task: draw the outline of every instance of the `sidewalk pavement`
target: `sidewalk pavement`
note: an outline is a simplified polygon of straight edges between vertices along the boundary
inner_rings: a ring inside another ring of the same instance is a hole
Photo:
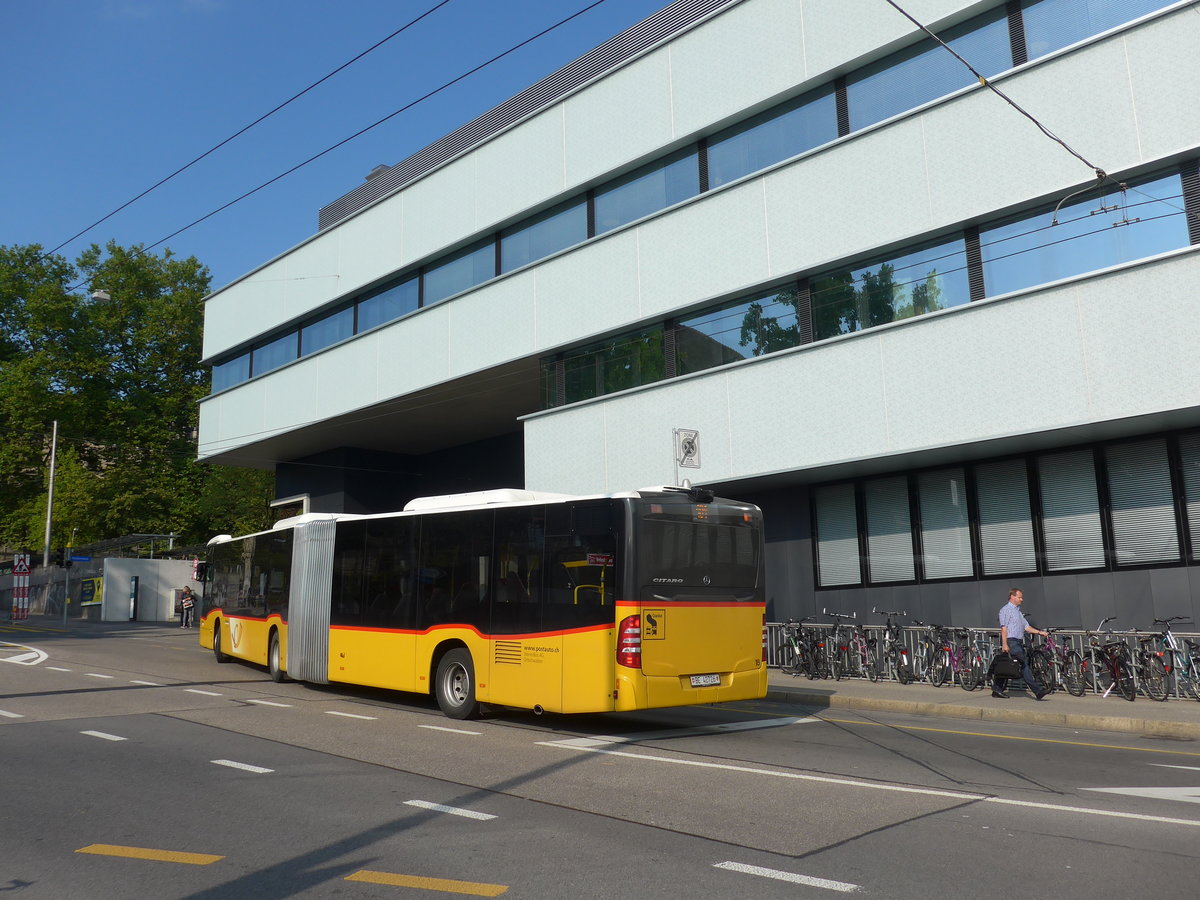
[[[1089,692],[1079,699],[1059,690],[1039,702],[1018,683],[1010,683],[1008,700],[991,697],[990,684],[968,693],[955,683],[937,687],[925,683],[904,685],[887,681],[875,683],[860,678],[812,680],[786,675],[775,669],[769,671],[768,698],[830,709],[871,710],[996,722],[1044,725],[1185,740],[1200,740],[1200,701],[1172,698],[1159,703],[1139,694],[1133,703],[1113,694],[1106,698]]]

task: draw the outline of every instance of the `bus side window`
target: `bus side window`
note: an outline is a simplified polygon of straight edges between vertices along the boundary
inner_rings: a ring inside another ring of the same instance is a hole
[[[491,609],[492,632],[498,634],[518,634],[538,631],[541,626],[541,577],[540,562],[544,547],[545,506],[496,510],[495,547],[493,558]]]

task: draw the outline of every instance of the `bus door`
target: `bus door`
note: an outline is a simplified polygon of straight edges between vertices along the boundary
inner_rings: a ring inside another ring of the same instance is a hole
[[[641,672],[647,679],[648,700],[652,705],[675,702],[699,692],[693,703],[719,699],[720,687],[728,687],[738,674],[762,671],[762,619],[764,612],[759,522],[754,507],[693,503],[682,497],[641,504],[636,540],[640,608]]]
[[[547,632],[543,619],[546,507],[541,505],[496,510],[494,551],[490,582],[491,610],[489,660],[477,662],[477,672],[487,665],[487,681],[482,673],[478,676],[490,702],[530,708],[538,706],[550,711],[560,711],[561,705],[562,635]]]

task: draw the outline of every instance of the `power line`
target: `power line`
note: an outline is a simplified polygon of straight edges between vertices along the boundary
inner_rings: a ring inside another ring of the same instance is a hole
[[[205,151],[143,191],[51,249],[43,253],[41,258],[46,258],[138,201],[270,117],[400,34],[452,1],[442,0],[432,7],[319,79],[257,118],[236,132]]]
[[[595,0],[588,5],[461,74],[376,121],[246,192],[151,244],[138,248],[134,255],[140,255],[185,232],[310,164],[434,96],[571,21],[607,1]],[[82,287],[85,279],[67,290],[72,291]]]
[[[1023,108],[997,87],[930,29],[905,10],[894,0],[884,0],[891,6],[952,55],[968,69],[982,85],[992,91],[1014,109],[1029,120],[1047,137],[1062,147],[1069,153],[1093,170],[1099,180],[1103,180],[1109,177],[1105,171],[1091,162],[1054,133],[1034,116]]]

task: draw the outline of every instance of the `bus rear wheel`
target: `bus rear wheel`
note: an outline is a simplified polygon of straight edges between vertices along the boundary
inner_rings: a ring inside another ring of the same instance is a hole
[[[272,633],[269,644],[268,657],[268,665],[270,676],[273,682],[280,683],[287,681],[287,675],[281,665],[280,644],[278,633]]]
[[[448,651],[439,662],[435,678],[435,694],[440,709],[446,716],[456,719],[471,719],[479,717],[480,707],[475,695],[475,676],[472,657],[467,649],[459,648]]]

